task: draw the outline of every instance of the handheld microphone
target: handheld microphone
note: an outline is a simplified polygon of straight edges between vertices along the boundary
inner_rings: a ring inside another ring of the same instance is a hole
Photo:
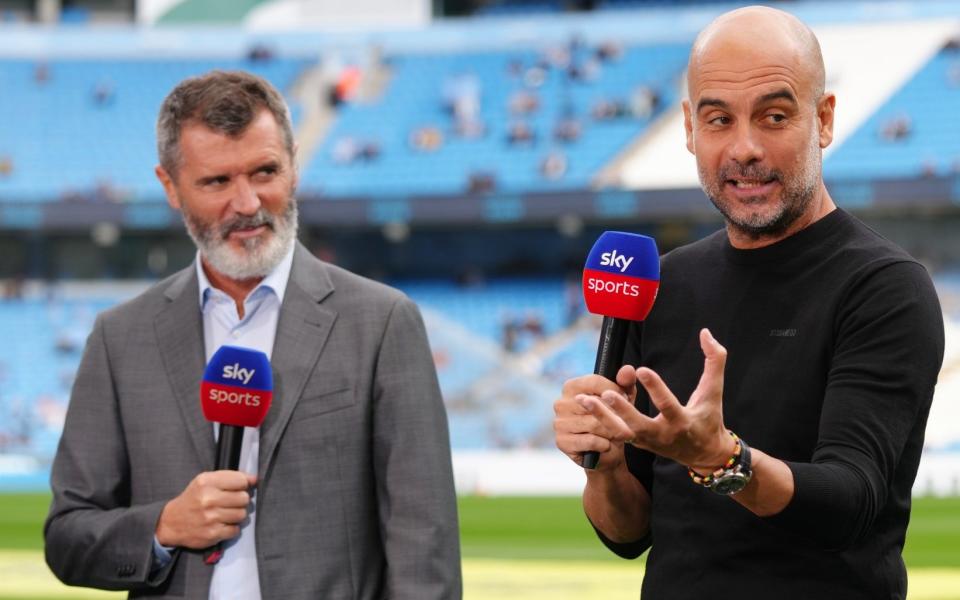
[[[660,271],[659,255],[654,238],[642,235],[622,232],[606,231],[597,239],[588,256],[583,273],[583,292],[588,312],[603,316],[594,372],[615,382],[618,370],[622,367],[630,322],[644,320],[652,308],[659,287]],[[599,452],[589,451],[583,453],[583,468],[595,469],[599,460]]]
[[[216,470],[237,470],[239,466],[244,427],[258,427],[264,419],[272,401],[273,378],[269,360],[265,353],[245,348],[224,345],[218,349],[206,367],[200,391],[202,411],[208,421],[219,423],[220,427],[217,447]],[[205,551],[204,559],[205,564],[216,564],[223,556],[223,546],[222,542]]]

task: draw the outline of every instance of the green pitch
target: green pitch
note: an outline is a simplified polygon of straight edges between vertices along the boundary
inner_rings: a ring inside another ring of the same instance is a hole
[[[466,600],[521,598],[525,600],[636,599],[642,576],[641,562],[620,560],[603,549],[583,517],[579,498],[464,497],[459,500]],[[82,598],[117,599],[125,595],[62,587],[48,572],[42,560],[42,526],[50,495],[0,495],[0,600],[64,600]],[[910,600],[960,600],[960,497],[916,499],[904,557],[910,571]]]

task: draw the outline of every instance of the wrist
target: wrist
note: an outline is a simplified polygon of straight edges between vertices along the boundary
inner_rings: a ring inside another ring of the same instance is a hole
[[[704,459],[694,464],[686,465],[698,475],[705,476],[719,469],[723,469],[738,450],[739,445],[735,435],[732,431],[724,430],[719,436],[714,450],[706,454]]]
[[[752,476],[752,464],[750,448],[746,443],[731,431],[730,436],[736,444],[732,454],[722,466],[707,474],[698,473],[692,468],[688,467],[688,473],[691,479],[696,484],[708,488],[721,495],[733,495],[743,490],[750,481]]]
[[[172,500],[164,505],[157,522],[154,533],[156,541],[161,545],[167,547],[175,547],[179,545],[169,524],[171,505],[174,501]]]

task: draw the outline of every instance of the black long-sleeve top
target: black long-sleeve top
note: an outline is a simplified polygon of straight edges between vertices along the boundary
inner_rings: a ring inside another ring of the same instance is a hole
[[[915,259],[839,208],[794,236],[755,251],[734,249],[723,231],[664,256],[659,297],[649,317],[637,330],[628,351],[628,364],[645,365],[658,372],[682,403],[694,392],[704,364],[697,333],[706,326],[728,350],[723,399],[724,423],[752,446],[789,464],[795,483],[795,496],[781,514],[759,518],[731,499],[694,485],[682,465],[627,446],[627,465],[653,496],[649,538],[635,544],[604,543],[621,556],[636,557],[651,543],[643,588],[643,598],[665,598],[894,599],[906,598],[906,571],[901,557],[926,423],[944,347],[942,313],[929,275]],[[651,415],[656,412],[641,388],[637,407]]]

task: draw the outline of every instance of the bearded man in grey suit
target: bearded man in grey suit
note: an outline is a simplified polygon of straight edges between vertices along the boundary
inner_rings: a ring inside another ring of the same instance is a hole
[[[171,206],[180,211],[199,252],[195,264],[156,285],[138,297],[98,316],[75,381],[63,435],[52,470],[53,500],[45,527],[46,559],[53,572],[67,584],[130,591],[130,597],[245,599],[448,599],[462,596],[458,531],[446,417],[422,321],[415,305],[401,293],[317,260],[296,241],[297,218],[295,148],[288,109],[277,91],[261,78],[241,72],[215,72],[180,83],[163,102],[158,123],[159,177]],[[246,428],[239,471],[214,471],[215,429],[202,415],[199,393],[204,364],[222,343],[260,349],[273,358],[274,402],[261,428]],[[224,558],[213,567],[203,562],[203,550],[224,541]]]

